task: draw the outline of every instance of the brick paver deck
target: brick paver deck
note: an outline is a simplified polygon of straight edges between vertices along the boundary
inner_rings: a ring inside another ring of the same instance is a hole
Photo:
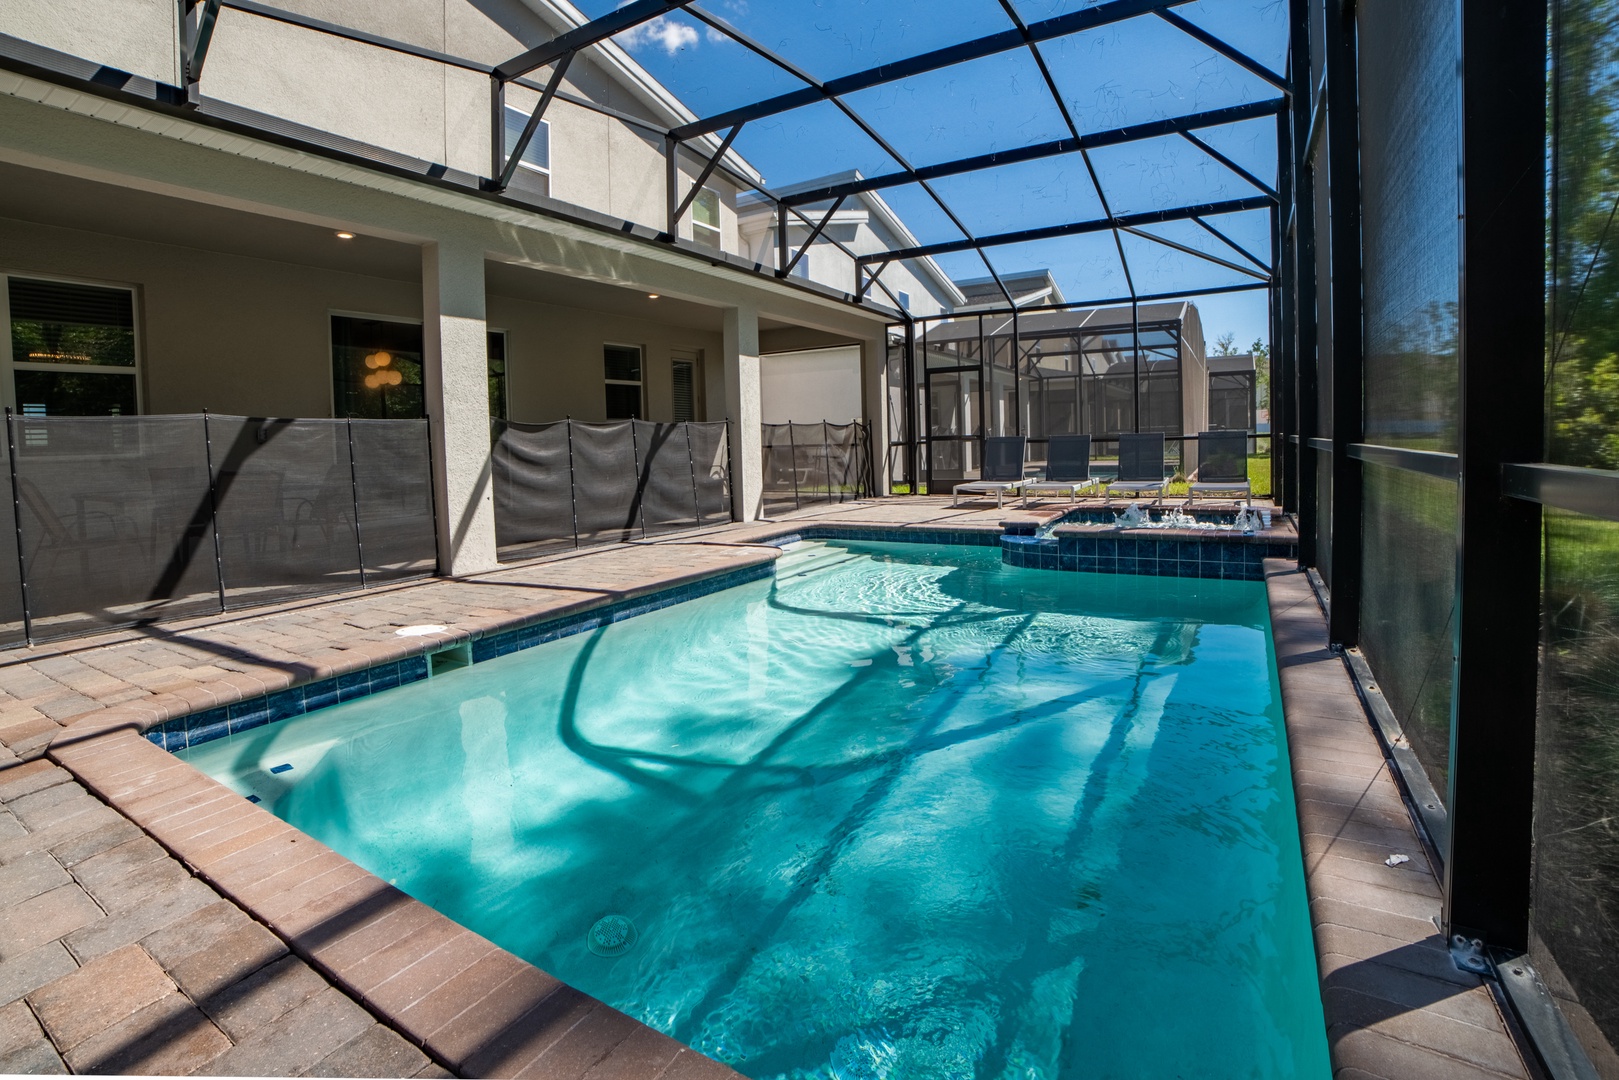
[[[1346,1080],[1380,1077],[1389,1080],[1497,1080],[1529,1076],[1494,998],[1480,977],[1457,968],[1437,927],[1442,893],[1342,658],[1328,649],[1325,618],[1303,572],[1282,560],[1266,562],[1271,611],[1324,1007],[1335,1073]],[[1410,861],[1387,865],[1393,855],[1406,855]]]
[[[0,1057],[0,1072],[143,1072],[251,1075],[488,1075],[695,1080],[736,1074],[564,985],[414,901],[147,742],[139,731],[166,719],[382,663],[446,642],[486,634],[758,564],[777,554],[757,542],[808,523],[996,529],[1002,520],[1050,516],[980,503],[953,510],[943,500],[920,498],[818,508],[771,523],[726,526],[658,541],[595,549],[457,581],[427,581],[210,618],[110,633],[0,655]],[[1399,1043],[1400,1015],[1333,1013],[1338,1049],[1360,1038]],[[1487,1029],[1477,993],[1450,996],[1486,1037],[1477,1050],[1503,1060],[1501,1028]],[[449,627],[435,639],[399,638],[394,629],[427,622]],[[1330,753],[1311,765],[1335,785],[1350,776]],[[1336,960],[1361,940],[1322,958],[1328,996],[1338,990]],[[1423,977],[1443,985],[1456,980],[1428,970]]]

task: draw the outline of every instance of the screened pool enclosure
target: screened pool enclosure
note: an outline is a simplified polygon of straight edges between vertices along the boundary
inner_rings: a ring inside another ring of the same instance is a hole
[[[738,372],[764,352],[727,289],[741,281],[864,319],[863,417],[832,417],[806,451],[801,424],[771,431],[733,394],[733,415],[671,425],[514,425],[492,472],[503,505],[533,511],[501,543],[532,552],[628,537],[873,494],[939,492],[978,472],[985,438],[1026,435],[1034,472],[1052,435],[1087,433],[1103,475],[1122,433],[1164,433],[1171,472],[1196,472],[1198,433],[1246,426],[1275,503],[1298,524],[1299,557],[1327,614],[1332,644],[1353,672],[1442,882],[1444,937],[1460,961],[1488,969],[1552,1076],[1619,1075],[1619,400],[1619,0],[576,0],[578,26],[494,65],[247,0],[183,0],[183,88],[152,82],[0,35],[0,66],[85,93],[363,167],[509,216],[551,219],[664,265],[697,266],[727,322],[715,333]],[[208,49],[240,14],[438,66],[475,90],[491,153],[474,174],[206,98]],[[422,537],[433,491],[371,470],[365,442],[391,431],[407,454],[425,455],[416,429],[321,420],[288,429],[323,444],[285,521],[235,537],[246,581],[317,538],[342,575],[425,573],[426,540],[381,559],[315,526],[346,506],[354,523],[409,521]],[[649,211],[630,221],[563,202],[521,173],[558,102],[633,129]],[[232,581],[230,510],[202,499],[223,472],[190,435],[174,437],[197,490],[180,515],[153,502],[134,531],[154,566],[203,567],[194,595],[225,607]],[[570,92],[563,81],[609,47],[629,56],[681,106],[673,125]],[[23,494],[49,461],[22,416],[9,454],[22,575],[47,526]],[[749,251],[724,248],[727,206],[706,185],[721,176],[773,222]],[[851,243],[847,216],[876,199],[902,226],[881,248]],[[85,350],[23,342],[27,377],[45,382]],[[1235,329],[1254,366],[1214,365],[1207,337]],[[66,538],[97,509],[41,500]],[[602,462],[614,463],[610,480],[579,481]],[[162,601],[136,590],[104,606]],[[732,494],[758,481],[754,507]]]

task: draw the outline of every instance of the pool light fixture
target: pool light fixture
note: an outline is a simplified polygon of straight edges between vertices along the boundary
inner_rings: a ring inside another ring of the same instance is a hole
[[[335,236],[341,240],[351,240],[355,238],[355,234],[347,231],[336,231]]]

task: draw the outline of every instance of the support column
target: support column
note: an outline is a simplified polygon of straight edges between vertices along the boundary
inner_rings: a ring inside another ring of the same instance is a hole
[[[891,490],[891,467],[889,451],[888,402],[889,395],[887,334],[884,330],[877,336],[861,342],[863,410],[870,436],[871,472],[875,489],[872,494],[876,496],[887,496]]]
[[[1457,575],[1449,787],[1450,849],[1445,858],[1444,922],[1447,934],[1462,933],[1511,950],[1527,948],[1530,900],[1540,588],[1540,505],[1504,496],[1501,465],[1540,459],[1544,435],[1538,402],[1542,393],[1546,1],[1516,0],[1509,4],[1464,0],[1456,5],[1461,19],[1461,203]]]
[[[723,324],[724,367],[727,415],[731,423],[732,453],[732,470],[731,482],[733,519],[737,521],[756,521],[762,514],[763,474],[758,316],[754,308],[740,307],[725,309]]]
[[[485,572],[497,566],[491,475],[485,300],[484,252],[481,246],[463,242],[426,243],[422,248],[424,397],[431,424],[433,481],[437,512],[439,573],[457,576]]]
[[[860,369],[861,397],[865,403],[866,425],[871,433],[871,476],[874,486],[873,495],[885,495],[894,490],[894,464],[889,458],[889,337],[885,329],[881,333],[860,343]]]

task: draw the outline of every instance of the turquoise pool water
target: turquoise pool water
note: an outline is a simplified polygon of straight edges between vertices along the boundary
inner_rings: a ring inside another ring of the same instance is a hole
[[[995,549],[811,541],[784,553],[774,577],[182,752],[181,756],[435,908],[578,987],[756,1078],[1324,1077],[1330,1074],[1262,583],[1045,572],[1004,567]],[[613,914],[635,927],[628,950],[610,933],[590,944],[591,927]]]

